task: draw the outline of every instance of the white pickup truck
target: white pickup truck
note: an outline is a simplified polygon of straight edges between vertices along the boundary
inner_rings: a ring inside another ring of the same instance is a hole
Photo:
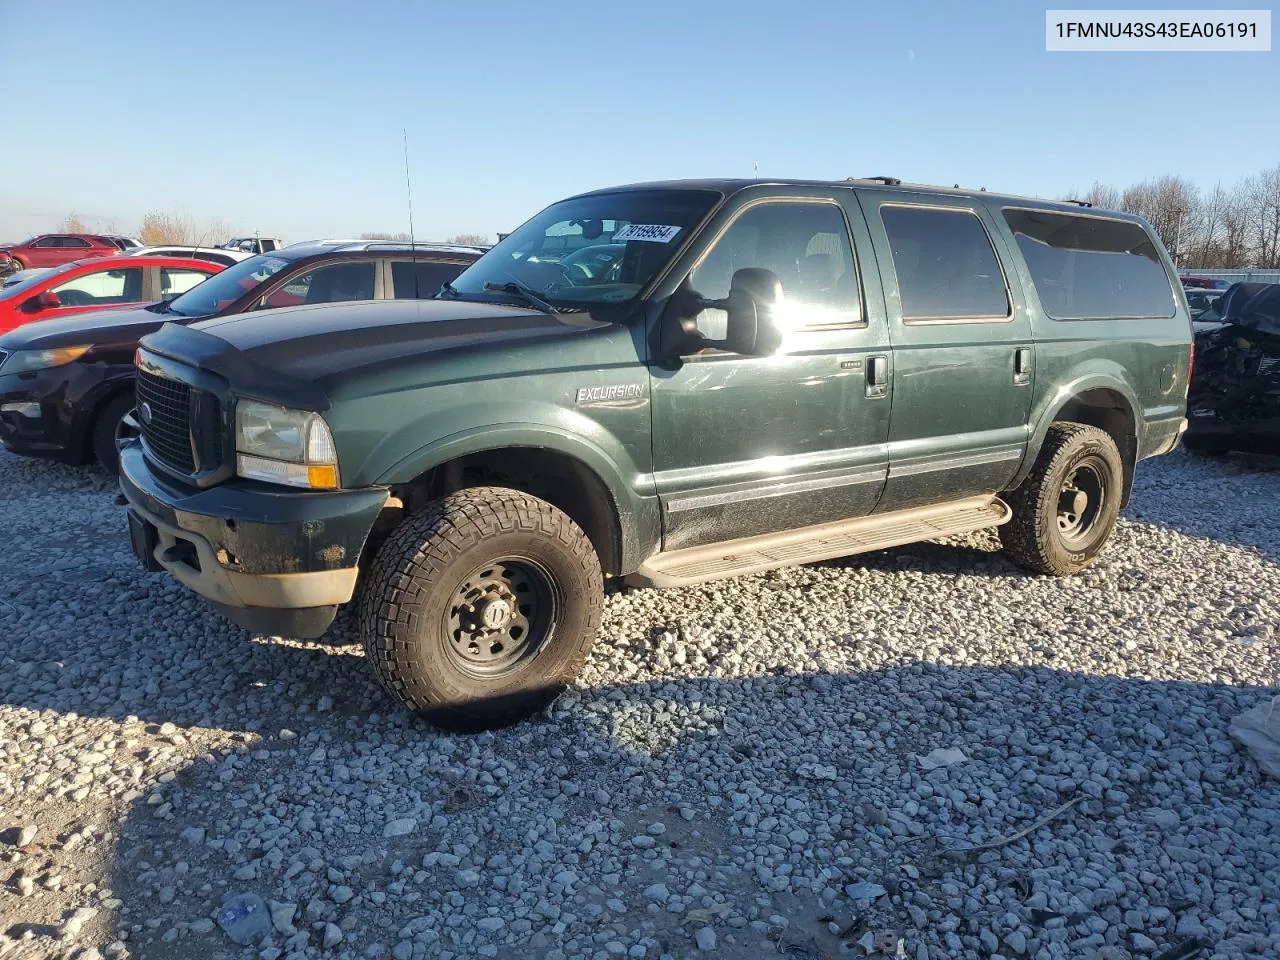
[[[221,249],[244,252],[252,255],[276,251],[281,245],[279,240],[275,238],[264,238],[256,237],[234,238],[221,245]]]

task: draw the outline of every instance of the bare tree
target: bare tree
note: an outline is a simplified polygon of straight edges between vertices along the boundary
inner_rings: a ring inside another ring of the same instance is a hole
[[[487,246],[490,242],[487,234],[473,233],[461,233],[448,238],[447,243],[469,246]]]
[[[190,244],[195,233],[195,224],[187,214],[168,214],[153,210],[144,216],[138,231],[139,238],[143,244],[149,246],[169,244]]]
[[[1258,268],[1272,269],[1280,266],[1280,163],[1250,179],[1245,192],[1249,199],[1250,215],[1254,240],[1254,263]]]
[[[209,246],[223,243],[237,234],[235,228],[226,221],[216,217],[199,226],[192,217],[186,213],[172,214],[153,210],[144,216],[138,231],[138,237],[145,246],[171,244]]]
[[[1186,245],[1183,241],[1189,237],[1199,212],[1199,198],[1195,185],[1184,179],[1170,174],[1128,187],[1122,195],[1123,209],[1142,215],[1152,224],[1165,247],[1169,249],[1176,262],[1181,262]]]
[[[214,246],[224,243],[238,235],[243,235],[236,230],[226,221],[219,218],[215,218],[206,222],[202,228],[196,231],[194,243],[200,246]]]
[[[1111,185],[1094,181],[1090,188],[1082,193],[1074,189],[1068,191],[1064,199],[1069,200],[1082,200],[1090,204],[1094,207],[1113,210],[1121,208],[1122,195],[1119,189]]]
[[[1196,264],[1203,267],[1212,266],[1220,257],[1218,243],[1223,224],[1224,209],[1227,202],[1227,196],[1219,182],[1211,193],[1201,198],[1196,215],[1194,235],[1199,251]]]
[[[410,234],[403,232],[398,233],[382,232],[366,232],[359,234],[359,239],[366,240],[401,241],[407,242],[411,240]]]
[[[1240,183],[1226,195],[1222,213],[1222,254],[1220,260],[1221,267],[1236,268],[1247,266],[1249,257],[1250,197],[1245,183]]]
[[[90,233],[89,227],[86,224],[76,213],[73,212],[68,214],[58,226],[57,231],[61,233],[78,234]]]

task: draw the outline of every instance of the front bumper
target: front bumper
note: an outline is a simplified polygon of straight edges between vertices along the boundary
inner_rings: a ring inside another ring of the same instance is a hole
[[[65,377],[48,376],[52,371],[39,371],[34,374],[18,375],[0,375],[0,442],[8,449],[18,454],[79,462],[82,457],[75,433],[76,425],[63,402],[66,392]]]
[[[349,602],[354,594],[361,551],[389,493],[383,488],[327,492],[294,491],[254,481],[230,481],[202,490],[174,485],[151,470],[137,441],[121,450],[120,486],[129,504],[131,542],[145,568],[165,570],[239,625],[258,632],[303,637],[319,636],[331,624],[339,605]]]

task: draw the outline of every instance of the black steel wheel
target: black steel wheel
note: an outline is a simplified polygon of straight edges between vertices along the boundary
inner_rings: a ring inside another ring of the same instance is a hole
[[[442,727],[460,730],[488,729],[509,725],[546,707],[581,669],[598,630],[603,604],[603,576],[592,542],[568,515],[536,497],[506,488],[484,487],[462,490],[432,502],[389,534],[363,578],[360,594],[360,629],[368,659],[383,687],[405,707]]]
[[[518,669],[526,660],[537,655],[551,635],[557,616],[558,599],[554,579],[539,562],[526,558],[506,557],[484,565],[461,580],[447,612],[445,629],[450,642],[448,649],[462,670],[483,678],[498,678]]]
[[[1094,426],[1066,422],[1051,424],[1030,475],[1015,489],[1002,495],[1013,511],[1011,520],[998,529],[1004,553],[1019,566],[1037,573],[1064,576],[1079,572],[1097,557],[1111,537],[1117,521],[1124,487],[1124,464],[1114,440],[1108,433]]]
[[[1078,462],[1064,480],[1058,502],[1057,525],[1064,544],[1069,546],[1087,541],[1100,517],[1104,516],[1104,509],[1109,495],[1107,477],[1109,473],[1106,465],[1099,457],[1089,456]]]

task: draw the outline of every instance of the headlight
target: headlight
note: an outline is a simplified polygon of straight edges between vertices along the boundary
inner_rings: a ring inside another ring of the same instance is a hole
[[[84,345],[40,350],[19,350],[12,353],[0,364],[0,372],[7,374],[14,374],[52,368],[72,363],[83,355],[90,349],[92,345]]]
[[[328,426],[320,415],[313,412],[287,409],[255,401],[240,400],[236,408],[237,474],[242,477],[314,489],[335,489],[338,485],[336,450]]]

